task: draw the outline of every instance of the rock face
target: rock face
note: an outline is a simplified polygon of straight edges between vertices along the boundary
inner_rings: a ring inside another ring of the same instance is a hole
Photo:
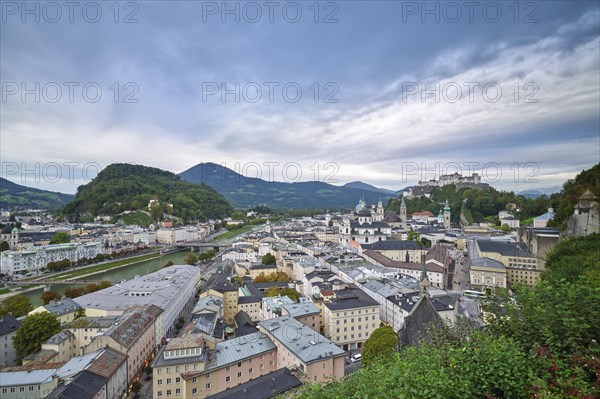
[[[567,227],[565,233],[566,236],[576,237],[589,235],[600,232],[600,208],[596,197],[587,189],[584,194],[579,198],[573,214],[567,222]]]

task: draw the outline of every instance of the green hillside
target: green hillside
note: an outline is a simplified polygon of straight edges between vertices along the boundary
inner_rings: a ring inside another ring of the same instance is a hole
[[[195,219],[204,220],[211,218],[221,218],[231,213],[233,209],[229,203],[213,189],[203,184],[194,184],[183,181],[173,173],[154,168],[137,165],[123,164],[112,164],[100,172],[97,177],[87,184],[79,187],[74,200],[63,207],[60,212],[67,220],[78,221],[88,220],[95,216],[104,214],[114,216],[126,211],[148,210],[149,199],[157,198],[162,205],[154,207],[151,213],[155,219],[161,217],[163,212],[171,213],[165,205],[168,201],[173,204],[173,215],[182,218],[184,222]]]
[[[478,190],[467,188],[462,188],[456,192],[455,185],[450,185],[440,188],[433,188],[430,198],[422,197],[405,200],[408,214],[418,211],[429,211],[436,215],[443,207],[447,198],[451,209],[451,222],[459,224],[461,209],[470,222],[481,222],[490,221],[497,224],[497,216],[500,211],[505,210],[508,203],[515,203],[521,211],[514,213],[521,221],[544,214],[551,207],[557,208],[560,198],[560,194],[545,195],[535,198],[530,198],[510,192],[499,191],[491,187],[486,190]],[[391,209],[399,213],[401,199],[395,199],[388,202],[387,209]]]
[[[31,188],[14,183],[4,178],[0,178],[0,209],[14,210],[31,209],[46,209],[50,210],[57,209],[73,199],[74,195]]]

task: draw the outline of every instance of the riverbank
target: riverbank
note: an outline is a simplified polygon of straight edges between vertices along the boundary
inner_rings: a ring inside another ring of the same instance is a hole
[[[36,276],[35,280],[31,280],[31,286],[27,286],[23,289],[16,290],[0,295],[0,301],[6,299],[15,295],[22,294],[42,289],[43,285],[36,284],[36,280],[41,280],[39,279],[54,281],[58,283],[62,280],[76,280],[95,275],[118,269],[161,257],[160,253],[156,252],[154,253],[134,256],[116,261],[112,261],[104,262],[100,264],[84,266],[77,269],[77,270],[42,276]]]
[[[255,227],[260,226],[258,225],[249,225],[247,226],[241,227],[241,228],[225,232],[225,233],[221,234],[209,241],[210,243],[220,240],[234,237],[235,236],[245,233],[251,230]]]
[[[95,265],[84,269],[61,273],[50,278],[47,280],[75,280],[100,273],[109,270],[127,266],[144,261],[160,257],[161,256],[159,252],[155,253],[132,257],[99,265]]]

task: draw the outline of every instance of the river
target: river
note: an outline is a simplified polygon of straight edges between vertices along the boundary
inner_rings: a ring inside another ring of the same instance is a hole
[[[163,256],[131,265],[109,270],[103,273],[81,278],[83,279],[97,281],[106,280],[116,282],[123,280],[128,280],[133,278],[137,275],[143,275],[151,273],[163,267],[169,260],[176,264],[185,264],[185,258],[190,250],[183,250],[183,251],[167,254]],[[34,306],[37,307],[41,305],[40,296],[42,292],[42,288],[36,290],[27,292],[23,294],[29,298]],[[225,244],[230,244],[246,234],[245,232],[240,234],[219,240],[214,243]],[[70,285],[59,284],[50,286],[50,289],[64,295],[65,288],[70,287],[75,287],[78,285]],[[197,254],[196,250],[194,253]]]
[[[138,275],[148,274],[160,269],[169,261],[171,261],[176,264],[185,264],[184,260],[190,250],[172,253],[156,258],[136,263],[132,265],[106,271],[106,272],[82,278],[86,280],[91,280],[98,281],[105,280],[118,282],[118,281],[131,279]],[[40,297],[42,289],[31,291],[24,293],[31,301],[35,307],[41,305]],[[70,285],[59,284],[51,286],[51,290],[58,292],[62,295],[64,294],[64,289],[68,287],[76,287],[76,285]]]

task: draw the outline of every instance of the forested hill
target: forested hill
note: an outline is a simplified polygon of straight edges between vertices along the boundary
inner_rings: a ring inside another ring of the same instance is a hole
[[[556,220],[549,225],[562,226],[567,219],[572,213],[578,198],[588,189],[600,199],[600,163],[577,175],[574,179],[565,182],[560,193],[530,198],[511,192],[499,191],[491,187],[485,190],[478,190],[467,188],[462,188],[456,192],[455,185],[449,185],[442,188],[434,188],[430,198],[423,197],[405,200],[408,214],[418,211],[431,211],[435,216],[443,207],[447,198],[451,209],[452,221],[458,223],[462,211],[469,222],[486,222],[498,223],[498,212],[507,209],[507,204],[511,203],[516,204],[515,216],[527,224],[534,218],[547,212],[549,207],[556,211]],[[399,213],[401,199],[389,200],[386,210],[393,210]]]
[[[170,172],[146,166],[125,164],[112,164],[105,168],[89,183],[78,188],[77,193],[73,201],[65,205],[59,212],[70,221],[86,221],[98,215],[117,215],[125,211],[143,210],[147,211],[149,200],[156,197],[161,205],[153,211],[170,211],[165,205],[168,201],[173,204],[173,215],[181,218],[185,221],[196,219],[201,220],[224,217],[233,211],[231,204],[222,196],[209,186],[202,184],[195,184],[184,181],[178,176]]]
[[[441,188],[433,188],[430,198],[422,197],[405,200],[408,214],[418,211],[429,211],[436,215],[443,207],[447,198],[451,209],[451,216],[452,222],[458,224],[462,210],[469,222],[485,222],[498,223],[498,213],[506,208],[507,204],[514,203],[520,211],[514,214],[523,221],[546,213],[549,207],[557,207],[560,200],[560,194],[544,195],[537,198],[530,198],[510,192],[499,191],[491,187],[486,190],[478,190],[467,188],[462,188],[456,192],[455,185],[448,185]],[[401,199],[394,199],[388,203],[387,210],[391,209],[399,213]]]

